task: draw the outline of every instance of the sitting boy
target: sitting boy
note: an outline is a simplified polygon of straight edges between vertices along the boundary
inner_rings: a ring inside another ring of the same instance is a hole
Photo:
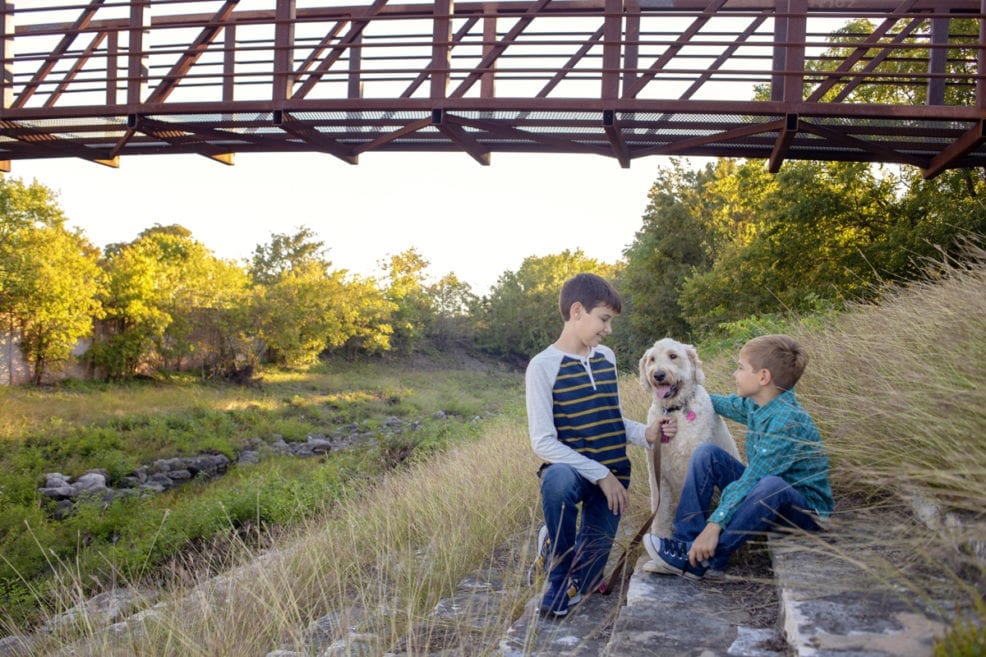
[[[538,612],[555,617],[566,616],[569,607],[600,582],[621,516],[629,501],[630,462],[626,450],[627,440],[644,447],[659,436],[659,429],[623,418],[619,395],[616,363],[613,351],[599,342],[611,332],[611,321],[622,310],[620,297],[607,281],[593,274],[582,273],[564,282],[558,303],[564,323],[558,340],[531,359],[526,371],[526,399],[531,446],[536,455],[545,461],[539,471],[545,525],[539,533],[538,553],[550,546],[546,561],[547,587]]]
[[[829,464],[819,432],[811,418],[795,398],[794,387],[806,367],[807,355],[793,338],[783,335],[766,335],[752,339],[741,349],[734,375],[737,392],[733,395],[711,395],[716,413],[746,425],[746,466],[718,447],[703,442],[692,455],[670,538],[647,534],[642,541],[656,568],[650,572],[681,575],[693,580],[724,573],[730,554],[755,534],[783,526],[812,531],[819,529],[818,520],[829,516],[834,506],[828,475]],[[715,487],[721,491],[718,506],[709,513]]]

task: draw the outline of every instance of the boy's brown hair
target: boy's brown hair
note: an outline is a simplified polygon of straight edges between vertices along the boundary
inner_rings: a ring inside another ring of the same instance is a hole
[[[767,369],[771,373],[773,384],[784,391],[793,388],[802,375],[807,365],[808,357],[798,342],[789,336],[778,334],[772,334],[757,337],[752,339],[745,344],[741,351],[754,370]]]
[[[563,285],[559,297],[559,307],[563,320],[567,322],[570,318],[570,308],[576,302],[580,302],[586,310],[590,312],[597,306],[605,305],[613,309],[618,315],[621,311],[621,298],[611,284],[598,275],[589,273],[580,273],[570,278]]]

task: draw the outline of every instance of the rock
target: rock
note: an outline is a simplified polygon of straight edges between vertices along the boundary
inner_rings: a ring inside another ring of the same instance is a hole
[[[31,654],[32,648],[35,642],[33,638],[26,636],[14,635],[0,638],[0,657],[26,657]]]
[[[72,485],[75,497],[84,492],[95,493],[103,492],[107,490],[107,477],[101,472],[92,471],[80,476]]]

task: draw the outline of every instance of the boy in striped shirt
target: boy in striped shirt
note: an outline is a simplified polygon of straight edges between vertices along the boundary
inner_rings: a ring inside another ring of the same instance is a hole
[[[565,616],[570,605],[580,601],[581,595],[599,584],[622,513],[627,509],[631,465],[626,452],[627,441],[647,448],[647,434],[658,435],[658,428],[623,418],[619,395],[615,354],[600,342],[611,333],[611,320],[621,312],[621,298],[609,283],[595,274],[581,273],[564,282],[558,303],[564,324],[558,339],[530,361],[526,371],[526,399],[530,438],[534,453],[545,461],[539,472],[545,526],[539,532],[539,550],[550,543],[547,566],[547,588],[538,607],[541,614],[558,617]]]

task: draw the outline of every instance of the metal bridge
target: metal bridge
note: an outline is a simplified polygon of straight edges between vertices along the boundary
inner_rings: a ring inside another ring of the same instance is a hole
[[[375,151],[459,151],[486,165],[495,152],[580,153],[611,157],[625,168],[636,158],[658,155],[763,158],[775,173],[786,159],[901,163],[918,167],[929,178],[948,168],[986,166],[986,0],[508,0],[472,2],[375,0],[348,4],[326,0],[0,0],[3,102],[0,111],[0,167],[8,171],[16,159],[73,157],[112,166],[129,155],[195,153],[230,164],[234,153],[320,151],[356,165],[361,153]]]

